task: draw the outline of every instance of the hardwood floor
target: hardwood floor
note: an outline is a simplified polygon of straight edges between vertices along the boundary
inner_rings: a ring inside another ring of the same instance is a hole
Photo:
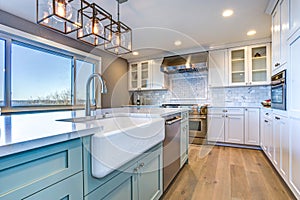
[[[190,145],[189,152],[189,161],[188,165],[185,165],[163,197],[160,199],[165,200],[209,200],[213,199],[220,200],[225,200],[229,199],[236,200],[240,199],[263,200],[282,200],[295,199],[295,198],[284,184],[261,151],[255,150],[226,147],[214,146],[205,145],[205,146]]]

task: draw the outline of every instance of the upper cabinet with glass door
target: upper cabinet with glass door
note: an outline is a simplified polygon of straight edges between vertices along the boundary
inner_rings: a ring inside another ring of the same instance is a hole
[[[242,85],[246,83],[246,75],[247,77],[246,65],[247,49],[244,47],[240,48],[238,48],[230,49],[229,52],[230,57],[229,60],[230,67],[229,70],[229,74],[230,78],[229,79],[230,85]]]
[[[229,52],[229,81],[229,85],[234,86],[238,86],[265,85],[270,84],[270,44],[264,44],[262,45],[256,45],[239,48],[230,49]]]
[[[270,55],[269,57],[270,46],[268,45],[262,45],[258,46],[251,46],[249,47],[250,53],[251,59],[250,57],[249,70],[249,77],[248,84],[253,85],[269,84],[270,82]]]
[[[151,74],[151,61],[145,61],[141,62],[133,63],[130,64],[129,75],[130,75],[129,80],[129,90],[141,90],[150,89],[151,87],[151,80],[150,82]]]

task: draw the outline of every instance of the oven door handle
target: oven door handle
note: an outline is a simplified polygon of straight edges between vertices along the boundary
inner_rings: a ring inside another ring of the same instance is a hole
[[[176,119],[169,120],[164,123],[167,125],[171,125],[182,120],[182,118],[180,117],[176,117]]]

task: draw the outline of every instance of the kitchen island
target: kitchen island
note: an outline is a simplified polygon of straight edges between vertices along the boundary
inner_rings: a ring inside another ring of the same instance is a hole
[[[84,111],[63,111],[59,112],[54,112],[34,114],[22,114],[6,116],[1,116],[0,161],[0,184],[5,186],[0,188],[0,195],[1,199],[103,199],[117,199],[121,196],[125,199],[134,197],[138,199],[158,199],[162,193],[162,141],[152,146],[143,153],[137,156],[117,169],[102,178],[95,178],[92,173],[91,168],[91,160],[93,155],[91,153],[92,136],[104,130],[106,124],[96,123],[80,123],[61,121],[56,121],[63,119],[84,117]],[[95,111],[91,114],[98,116],[112,117],[121,116],[141,116],[156,119],[176,113],[185,112],[183,109],[159,109],[115,108],[113,109],[104,109]]]

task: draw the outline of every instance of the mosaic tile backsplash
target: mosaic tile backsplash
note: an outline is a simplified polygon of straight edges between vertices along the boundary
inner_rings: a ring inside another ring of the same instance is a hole
[[[208,76],[207,71],[203,72],[191,73],[176,74],[168,75],[169,89],[166,91],[152,91],[134,92],[134,101],[135,103],[138,95],[140,95],[143,105],[160,105],[164,103],[182,103],[201,104],[208,103],[212,106],[224,106],[228,107],[243,106],[251,106],[256,107],[261,105],[260,102],[267,99],[270,99],[271,93],[270,94],[271,89],[270,86],[235,87],[215,88],[208,87]]]

